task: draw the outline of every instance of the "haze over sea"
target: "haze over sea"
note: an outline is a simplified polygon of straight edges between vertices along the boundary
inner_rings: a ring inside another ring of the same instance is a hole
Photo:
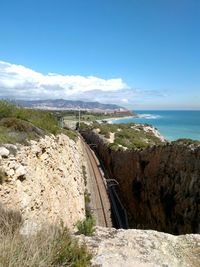
[[[164,137],[169,140],[175,140],[181,138],[188,138],[196,140],[200,140],[200,111],[177,111],[145,110],[141,110],[139,111],[134,111],[140,116],[137,118],[130,118],[118,119],[112,122],[115,123],[147,123],[152,125],[157,128]]]

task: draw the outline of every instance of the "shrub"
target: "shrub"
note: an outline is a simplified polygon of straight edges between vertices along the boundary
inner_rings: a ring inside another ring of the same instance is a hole
[[[74,141],[76,141],[78,136],[76,132],[72,130],[66,129],[62,129],[61,132],[68,136],[68,137]]]
[[[29,125],[31,124],[27,122],[20,119],[14,118],[5,118],[1,120],[0,123],[3,126],[11,129],[11,130],[23,132],[31,132],[33,130],[33,126]]]
[[[36,127],[31,123],[30,122],[15,118],[11,117],[7,118],[4,118],[0,120],[0,143],[20,143],[27,144],[27,140],[33,139],[37,139],[41,136],[44,136],[45,131],[40,129]]]
[[[79,246],[77,241],[71,238],[67,229],[63,229],[59,234],[55,241],[55,246],[54,246],[52,258],[53,258],[53,265],[60,266],[68,266],[81,267],[88,266],[88,264],[91,258],[91,256],[88,252],[86,246]]]
[[[79,221],[77,224],[77,227],[80,234],[85,234],[83,235],[89,236],[93,235],[93,234],[95,230],[94,225],[95,227],[95,222],[93,218],[91,217],[93,216],[90,216],[86,217],[83,221]]]
[[[85,245],[79,245],[77,241],[71,236],[65,227],[46,226],[34,235],[29,235],[25,236],[21,235],[19,231],[21,224],[21,216],[16,212],[7,211],[2,209],[0,213],[0,266],[5,267],[39,267],[62,267],[66,266],[79,267],[85,267],[90,265],[91,254],[88,251]]]
[[[200,141],[199,140],[195,140],[184,138],[180,139],[176,139],[178,140],[171,142],[178,145],[200,145]]]
[[[87,183],[87,175],[86,168],[83,164],[82,167],[82,171],[84,180],[84,184],[86,187]]]
[[[14,116],[16,110],[16,106],[6,101],[0,101],[0,119],[7,117],[11,117]]]
[[[58,122],[58,121],[55,114],[48,111],[40,110],[29,109],[15,106],[14,104],[4,101],[0,101],[0,119],[5,118],[14,118],[19,119],[30,122],[36,126],[40,128],[44,129],[51,133],[55,134],[59,131]]]
[[[83,221],[79,221],[77,224],[78,232],[87,236],[91,236],[94,232],[95,230],[94,225],[95,227],[95,221],[92,215],[91,210],[89,205],[91,200],[90,198],[90,194],[88,193],[87,188],[84,195],[85,201],[85,207],[86,217]]]

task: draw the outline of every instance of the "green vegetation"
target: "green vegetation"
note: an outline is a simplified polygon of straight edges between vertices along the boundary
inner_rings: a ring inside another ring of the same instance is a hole
[[[121,118],[125,116],[131,116],[136,115],[131,112],[127,111],[127,113],[115,113],[117,112],[109,113],[105,113],[101,112],[101,113],[85,111],[81,111],[80,116],[81,121],[86,122],[93,122],[98,120],[102,120],[112,118]],[[78,121],[79,117],[78,111],[63,111],[62,114],[65,120],[71,120]]]
[[[152,131],[146,131],[145,132],[144,127],[150,125],[141,125],[132,123],[128,124],[104,124],[94,123],[90,125],[87,125],[83,123],[81,123],[81,130],[83,131],[88,130],[99,129],[99,134],[104,136],[107,139],[111,138],[110,137],[110,133],[114,133],[114,142],[109,144],[109,147],[114,150],[117,150],[125,148],[132,149],[139,148],[146,148],[155,145],[159,145],[163,144],[159,138],[154,135]]]
[[[86,187],[87,183],[87,177],[86,168],[83,164],[82,167],[82,171],[84,180],[84,184]]]
[[[65,227],[64,229],[60,231],[55,240],[52,256],[52,264],[56,266],[68,266],[81,267],[88,266],[89,262],[90,262],[91,256],[88,252],[86,246],[82,245],[83,246],[79,246],[77,241],[70,236],[68,231]]]
[[[45,130],[48,132],[55,134],[59,131],[58,122],[55,115],[54,114],[47,111],[29,109],[18,107],[13,104],[10,103],[5,101],[0,101],[0,119],[7,118],[14,118],[19,119],[25,121],[27,121],[37,127]]]
[[[59,126],[59,118],[56,112],[52,112],[40,110],[36,110],[23,108],[15,106],[15,105],[5,101],[0,101],[0,143],[20,143],[27,144],[27,140],[36,139],[47,134],[56,134],[63,133],[67,135],[70,139],[76,140],[77,136],[75,132],[71,130],[61,129]]]
[[[66,135],[71,139],[74,141],[76,141],[78,137],[78,135],[75,131],[68,129],[62,129],[58,132],[61,133],[62,133]]]
[[[181,145],[200,145],[200,141],[199,140],[195,140],[189,139],[183,138],[185,139],[179,139],[175,141],[171,142],[174,144]]]
[[[86,215],[86,219],[88,217],[92,217],[91,209],[90,208],[90,204],[91,200],[90,195],[87,190],[86,188],[84,195],[85,205]]]
[[[89,236],[93,235],[94,231],[95,231],[94,227],[95,223],[93,218],[91,217],[87,217],[86,219],[80,222],[80,220],[77,224],[77,227],[80,234],[85,234],[83,235]]]
[[[20,267],[24,266],[31,267],[63,267],[67,266],[78,267],[83,267],[90,266],[91,255],[88,251],[85,245],[79,245],[77,240],[71,237],[67,229],[63,227],[46,227],[34,235],[24,236],[20,234],[19,229],[22,223],[21,215],[19,213],[11,211],[7,211],[0,207],[0,266],[5,267]]]
[[[90,196],[86,189],[85,194],[85,203],[86,217],[83,221],[79,221],[77,224],[77,227],[80,234],[85,234],[83,235],[89,236],[93,235],[93,234],[95,230],[94,225],[95,227],[95,221],[92,215],[91,210],[89,205],[90,203]]]

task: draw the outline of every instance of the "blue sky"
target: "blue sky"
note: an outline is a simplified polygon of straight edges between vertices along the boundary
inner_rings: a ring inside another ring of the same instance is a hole
[[[31,98],[57,98],[95,100],[107,103],[111,102],[137,109],[200,109],[200,0],[27,0],[0,0],[0,97]]]

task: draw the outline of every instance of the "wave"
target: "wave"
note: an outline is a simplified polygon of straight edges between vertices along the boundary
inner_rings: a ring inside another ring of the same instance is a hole
[[[162,117],[163,116],[152,114],[138,114],[138,118],[151,119],[157,119]]]

